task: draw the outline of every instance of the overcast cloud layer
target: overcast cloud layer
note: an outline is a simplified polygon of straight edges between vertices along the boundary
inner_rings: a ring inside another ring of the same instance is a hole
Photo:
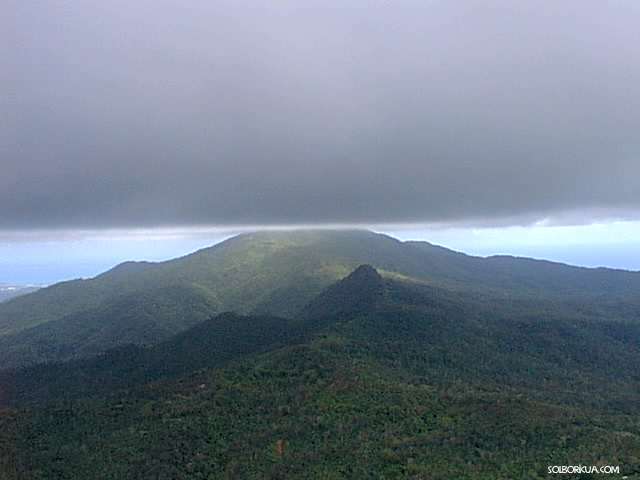
[[[593,216],[638,218],[640,197],[640,3],[636,1],[457,2],[451,1],[220,1],[114,0],[30,2],[7,0],[0,9],[0,46],[0,229],[93,228],[175,225],[482,221],[489,223],[527,222],[549,217],[590,220]]]

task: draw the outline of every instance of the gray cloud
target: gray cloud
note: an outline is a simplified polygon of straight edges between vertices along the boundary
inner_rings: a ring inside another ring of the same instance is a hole
[[[534,2],[366,1],[233,1],[121,0],[80,2],[8,0],[0,19],[2,65],[0,76],[0,229],[99,228],[170,225],[413,222],[521,222],[543,218],[588,215],[635,217],[640,205],[640,6],[639,2],[553,1]]]

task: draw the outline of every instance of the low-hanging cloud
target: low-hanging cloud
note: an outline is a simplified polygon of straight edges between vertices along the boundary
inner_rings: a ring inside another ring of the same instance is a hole
[[[534,2],[366,1],[151,1],[27,2],[8,0],[0,24],[3,65],[0,75],[0,229],[111,228],[174,225],[496,221],[530,221],[577,212],[633,217],[640,206],[640,6],[637,2],[553,1]]]

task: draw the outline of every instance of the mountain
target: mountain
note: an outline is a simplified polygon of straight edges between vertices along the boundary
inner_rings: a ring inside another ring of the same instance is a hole
[[[23,365],[51,361],[63,361],[97,354],[114,347],[131,343],[142,345],[149,345],[157,343],[176,333],[207,319],[215,309],[209,302],[206,296],[201,295],[196,289],[183,286],[161,287],[117,296],[99,307],[86,309],[11,335],[0,336],[0,362],[6,369]]]
[[[217,367],[244,356],[273,349],[303,340],[306,329],[303,322],[268,316],[244,316],[233,313],[224,313],[208,319],[164,341],[149,347],[142,347],[130,344],[111,349],[92,358],[36,365],[25,370],[0,372],[0,384],[5,386],[2,402],[17,404],[88,395],[107,394],[113,390],[131,387],[164,378],[187,374],[203,368]]]
[[[112,348],[93,358],[42,364],[29,368],[25,371],[5,373],[0,378],[0,384],[5,385],[4,400],[10,398],[19,403],[26,400],[40,401],[92,393],[106,393],[113,389],[126,387],[163,378],[189,373],[198,369],[215,367],[250,354],[302,342],[312,334],[332,325],[342,316],[351,316],[357,311],[370,312],[382,298],[385,288],[385,282],[376,270],[364,264],[343,279],[330,286],[307,305],[300,317],[293,319],[271,316],[245,316],[229,312],[214,316],[166,340],[146,348],[130,344]],[[12,356],[11,344],[3,345],[10,353],[1,355]],[[132,318],[141,313],[134,310],[128,314]],[[80,345],[89,340],[81,338]],[[62,322],[51,322],[52,327]],[[77,339],[67,342],[72,345]]]
[[[42,287],[35,285],[22,285],[14,284],[0,283],[0,302],[1,302],[23,295],[34,292]]]
[[[383,277],[400,279],[482,297],[487,301],[536,304],[531,308],[573,311],[585,316],[631,321],[640,317],[640,273],[602,269],[586,269],[548,262],[506,257],[477,258],[423,242],[402,242],[387,236],[365,231],[317,231],[262,232],[242,235],[178,259],[160,263],[128,262],[92,279],[64,282],[0,304],[0,343],[3,363],[8,367],[95,355],[115,346],[130,343],[145,345],[159,342],[205,318],[227,311],[294,318],[322,290],[360,265],[367,264],[377,268]],[[164,294],[173,290],[181,294]],[[158,305],[153,298],[162,298]]]
[[[369,310],[384,298],[385,292],[385,281],[375,268],[369,265],[361,265],[345,278],[330,286],[308,304],[301,312],[302,318],[319,318],[344,315],[351,315],[356,312]]]
[[[4,385],[20,386],[19,398],[47,398],[51,395],[50,386],[56,386],[62,395],[73,394],[74,390],[109,389],[187,373],[203,368],[219,367],[227,362],[255,353],[306,342],[318,335],[339,336],[375,356],[383,352],[394,358],[405,356],[413,360],[403,368],[415,369],[434,380],[454,371],[457,377],[475,381],[485,378],[490,382],[498,374],[503,381],[535,385],[542,373],[571,381],[571,377],[580,373],[584,386],[615,380],[640,382],[640,377],[635,366],[640,365],[640,323],[578,316],[561,311],[548,311],[541,315],[528,303],[497,305],[476,296],[413,282],[382,277],[371,265],[361,265],[344,278],[329,286],[307,305],[295,319],[261,315],[245,316],[229,312],[215,316],[146,349],[131,344],[110,350],[95,358],[34,366],[18,376],[21,382],[5,381]]]
[[[442,479],[547,478],[547,465],[571,465],[577,457],[582,465],[619,465],[627,479],[640,478],[640,429],[636,420],[640,401],[640,324],[586,316],[559,309],[537,310],[534,300],[498,303],[481,295],[383,275],[370,265],[362,265],[312,298],[295,319],[223,313],[151,347],[123,347],[92,358],[4,373],[0,383],[14,388],[0,414],[0,472],[7,478],[87,478],[370,478],[431,478]]]

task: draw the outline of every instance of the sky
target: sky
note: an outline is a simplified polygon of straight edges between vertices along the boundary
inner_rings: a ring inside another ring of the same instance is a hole
[[[124,259],[167,259],[215,242],[250,226],[365,226],[402,238],[423,239],[475,254],[510,253],[592,266],[640,269],[640,54],[640,3],[633,1],[380,1],[244,1],[110,0],[24,2],[5,0],[0,17],[0,271],[0,281],[51,283],[60,279],[92,275]]]

